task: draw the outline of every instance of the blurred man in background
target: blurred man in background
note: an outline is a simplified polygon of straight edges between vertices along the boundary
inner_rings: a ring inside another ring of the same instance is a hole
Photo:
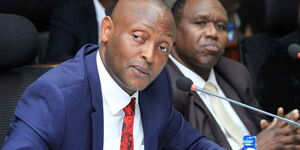
[[[84,0],[72,3],[71,3],[59,8],[54,11],[51,21],[50,36],[49,47],[46,54],[45,63],[58,63],[74,57],[77,52],[84,44],[89,43],[94,44],[98,44],[99,35],[101,24],[102,19],[106,16],[105,9],[115,5],[118,0]]]
[[[174,5],[172,9],[175,18],[177,29],[175,50],[172,51],[167,67],[171,75],[171,80],[173,84],[174,104],[176,108],[180,111],[191,124],[207,137],[226,148],[235,150],[241,148],[243,136],[248,134],[257,135],[258,139],[258,149],[263,150],[282,149],[300,149],[300,135],[297,128],[284,122],[274,120],[270,126],[265,119],[260,123],[264,116],[236,105],[231,105],[230,103],[199,92],[183,92],[178,90],[175,85],[176,80],[181,76],[185,76],[189,78],[200,87],[215,93],[219,95],[227,97],[255,107],[260,108],[259,104],[253,97],[252,93],[250,76],[247,70],[242,64],[222,56],[227,42],[227,32],[226,27],[228,20],[226,11],[218,0],[178,0]],[[284,116],[296,121],[299,119],[299,111],[295,110]],[[277,112],[282,117],[284,113],[281,107]],[[261,131],[260,125],[265,130]]]

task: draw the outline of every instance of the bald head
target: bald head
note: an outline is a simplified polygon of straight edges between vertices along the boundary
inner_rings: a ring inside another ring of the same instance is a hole
[[[147,5],[149,5],[149,4],[158,8],[169,13],[171,13],[171,11],[164,1],[160,0],[119,0],[115,7],[114,6],[113,11],[111,15],[112,20],[116,20],[116,22],[118,18],[126,17],[130,17],[134,15],[134,13],[142,13],[148,9],[149,9]]]
[[[106,68],[111,76],[123,90],[132,95],[135,91],[145,89],[159,74],[162,70],[168,59],[168,55],[173,47],[175,40],[176,28],[174,19],[171,12],[168,8],[165,3],[159,0],[120,0],[115,7],[111,17],[107,16],[103,19],[101,27],[101,33],[100,56]]]
[[[169,26],[164,28],[170,28],[174,33],[172,33],[173,38],[174,36],[175,38],[176,30],[175,23],[172,12],[171,11],[164,1],[158,0],[119,0],[115,7],[114,7],[111,16],[110,14],[111,23],[113,24],[114,28],[123,28],[128,26],[128,24],[136,23],[139,24],[144,24],[144,20],[146,22],[150,21],[151,22],[157,22],[157,20],[165,20],[162,22],[158,24],[167,25]],[[117,35],[118,33],[114,34]],[[168,22],[167,24],[165,23]]]

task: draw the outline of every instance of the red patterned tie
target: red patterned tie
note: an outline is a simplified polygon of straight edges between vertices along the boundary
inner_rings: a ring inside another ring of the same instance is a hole
[[[133,150],[134,145],[133,134],[134,117],[135,113],[135,100],[137,100],[133,97],[131,100],[131,101],[123,110],[125,114],[124,120],[123,123],[122,132],[121,141],[120,150]]]

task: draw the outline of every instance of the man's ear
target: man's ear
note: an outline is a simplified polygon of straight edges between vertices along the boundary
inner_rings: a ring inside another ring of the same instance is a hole
[[[100,31],[101,42],[102,42],[106,43],[108,40],[111,34],[111,32],[113,28],[114,25],[112,19],[108,16],[107,16],[103,18],[101,25],[101,33]]]

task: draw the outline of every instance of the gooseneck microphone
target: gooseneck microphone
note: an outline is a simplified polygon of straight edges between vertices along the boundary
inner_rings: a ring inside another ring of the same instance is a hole
[[[176,84],[177,88],[181,90],[186,92],[191,91],[198,91],[214,96],[227,101],[233,104],[239,105],[240,106],[254,111],[268,116],[282,120],[290,124],[295,126],[300,127],[300,124],[294,121],[278,116],[262,110],[256,108],[239,102],[225,97],[223,97],[208,91],[194,85],[192,80],[186,77],[182,77],[177,79]]]
[[[289,44],[288,51],[289,55],[294,58],[299,59],[300,59],[300,45],[296,44],[291,44],[290,46]]]

